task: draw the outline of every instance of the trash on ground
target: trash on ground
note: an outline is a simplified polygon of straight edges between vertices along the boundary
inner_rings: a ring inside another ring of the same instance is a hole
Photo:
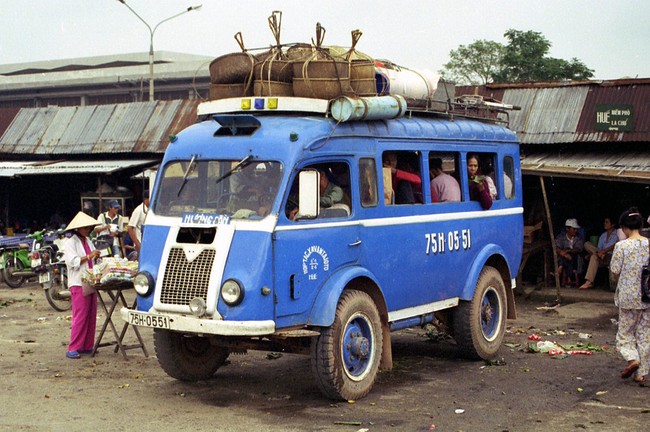
[[[571,350],[567,351],[567,354],[572,355],[591,355],[593,354],[592,351],[586,350]]]
[[[528,340],[536,341],[540,341],[542,339],[541,336],[538,335],[534,333],[528,336]]]

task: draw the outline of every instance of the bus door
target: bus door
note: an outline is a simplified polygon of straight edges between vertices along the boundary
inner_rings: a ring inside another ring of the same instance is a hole
[[[298,176],[296,176],[284,210],[280,216],[274,239],[275,277],[276,295],[276,321],[278,327],[305,323],[315,298],[325,283],[342,267],[352,265],[358,261],[360,252],[359,226],[351,214],[350,197],[350,170],[346,162],[313,165],[304,169],[320,171],[319,195],[320,210],[317,216],[306,218],[301,213],[298,200],[299,192]]]

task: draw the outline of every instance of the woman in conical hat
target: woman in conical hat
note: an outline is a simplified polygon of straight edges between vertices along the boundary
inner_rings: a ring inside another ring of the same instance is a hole
[[[65,242],[65,259],[68,275],[68,283],[71,294],[72,306],[72,318],[70,343],[65,357],[73,359],[79,359],[81,354],[92,353],[95,338],[97,307],[97,295],[93,288],[82,282],[82,276],[87,269],[92,268],[94,261],[100,256],[88,236],[95,226],[99,225],[99,221],[80,211],[67,226],[65,231],[73,231],[73,235]]]

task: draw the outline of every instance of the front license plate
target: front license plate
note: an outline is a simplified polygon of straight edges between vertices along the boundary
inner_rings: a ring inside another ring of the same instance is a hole
[[[45,273],[41,273],[38,275],[39,283],[42,284],[46,283],[50,281],[50,276],[49,272],[43,272]]]
[[[128,316],[129,320],[129,324],[137,326],[141,326],[155,328],[170,329],[170,322],[168,317],[159,315],[142,314],[137,312],[129,311]]]

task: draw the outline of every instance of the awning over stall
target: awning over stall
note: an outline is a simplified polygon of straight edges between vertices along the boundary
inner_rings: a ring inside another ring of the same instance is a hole
[[[0,162],[0,177],[10,177],[26,175],[74,174],[110,174],[125,169],[150,164],[158,163],[158,160],[144,160],[121,160],[99,161],[34,161],[12,162]]]
[[[568,177],[572,178],[645,183],[650,184],[650,153],[633,151],[623,152],[550,152],[539,151],[522,154],[521,161],[522,174],[527,175]]]

